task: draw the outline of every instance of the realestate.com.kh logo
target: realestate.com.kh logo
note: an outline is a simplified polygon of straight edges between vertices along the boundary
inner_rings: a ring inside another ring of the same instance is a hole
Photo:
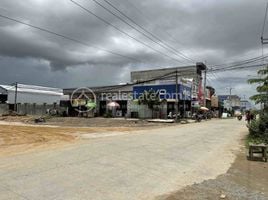
[[[76,111],[80,113],[87,112],[88,112],[96,108],[96,96],[94,92],[90,89],[86,87],[82,87],[80,88],[76,88],[78,89],[74,90],[70,98],[70,102],[72,107],[75,108]]]

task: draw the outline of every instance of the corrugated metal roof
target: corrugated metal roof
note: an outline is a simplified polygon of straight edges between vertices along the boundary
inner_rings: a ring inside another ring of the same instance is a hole
[[[133,88],[133,85],[131,84],[123,84],[119,85],[113,85],[107,86],[91,87],[87,87],[92,90],[93,90],[93,92],[99,93],[116,92],[132,92]],[[67,88],[63,90],[64,92],[64,94],[70,94],[75,90],[79,88]]]
[[[63,89],[57,88],[47,87],[32,85],[18,84],[18,86],[17,91],[20,92],[41,94],[58,95],[63,95]],[[7,91],[8,92],[14,92],[15,90],[15,86],[13,85],[0,85],[0,87]]]

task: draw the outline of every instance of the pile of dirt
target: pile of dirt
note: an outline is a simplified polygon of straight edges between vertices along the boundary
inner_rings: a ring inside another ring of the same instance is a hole
[[[186,187],[178,191],[168,195],[157,198],[159,200],[205,200],[203,199],[210,200],[224,199],[227,200],[251,200],[255,199],[262,200],[268,200],[268,163],[262,162],[248,161],[246,155],[247,150],[243,149],[239,154],[236,159],[232,166],[226,174],[220,176],[214,180],[208,180],[201,183]]]
[[[70,143],[77,140],[79,138],[84,134],[88,136],[88,134],[96,133],[119,132],[142,130],[149,128],[157,128],[160,126],[168,126],[171,124],[165,124],[149,123],[145,120],[117,118],[89,118],[67,117],[48,117],[41,123],[35,123],[36,116],[2,116],[0,119],[0,155],[8,153],[15,154],[36,149],[40,147],[50,147]]]
[[[71,117],[60,117],[44,116],[40,118],[44,118],[43,122],[37,124],[51,125],[55,126],[70,127],[128,127],[147,128],[147,127],[151,128],[155,127],[157,128],[163,126],[171,126],[175,124],[169,123],[151,123],[146,120],[118,118],[109,118],[97,117],[93,118]],[[1,121],[8,122],[19,122],[29,124],[36,124],[35,121],[41,117],[35,116],[3,116],[1,117],[0,118],[0,123]]]
[[[0,155],[13,154],[21,153],[27,151],[36,149],[40,147],[44,148],[48,148],[59,145],[71,143],[75,141],[79,138],[81,134],[86,134],[106,132],[123,131],[129,131],[134,130],[133,128],[121,127],[89,127],[85,128],[71,127],[57,127],[41,125],[38,126],[34,125],[24,124],[17,122],[4,122],[7,124],[0,124]]]
[[[22,116],[15,115],[13,116],[8,115],[6,116],[2,116],[0,117],[0,121],[9,122],[17,122],[28,123],[32,123],[34,121],[34,117],[26,115]]]
[[[45,124],[52,125],[62,126],[81,127],[144,127],[144,128],[148,127],[152,127],[169,126],[173,124],[167,123],[153,123],[147,122],[147,120],[130,119],[120,118],[104,118],[100,117],[92,118],[70,117],[53,117],[48,119],[47,119]]]

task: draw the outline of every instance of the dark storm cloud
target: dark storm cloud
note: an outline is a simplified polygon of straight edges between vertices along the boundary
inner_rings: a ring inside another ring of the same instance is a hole
[[[85,12],[68,0],[59,1],[47,0],[27,0],[23,1],[11,0],[1,0],[0,5],[0,13],[34,25],[39,26],[81,41],[89,45],[83,45],[4,19],[0,18],[0,56],[0,69],[9,75],[17,71],[18,79],[28,83],[43,84],[48,85],[48,81],[58,86],[63,87],[74,85],[106,84],[124,82],[129,81],[129,72],[132,70],[184,65],[187,61],[159,46],[125,24],[96,4],[91,0],[75,0],[124,31],[154,48],[181,61],[177,62],[160,54],[130,38]],[[180,51],[197,61],[204,61],[208,64],[220,63],[232,60],[237,60],[260,55],[260,36],[264,14],[265,0],[254,1],[250,0],[227,0],[223,1],[207,0],[145,0],[141,1],[119,0],[108,0],[138,23]],[[134,59],[113,55],[95,48],[93,46],[108,50]],[[216,85],[223,85],[227,83],[211,77],[211,81]],[[2,81],[11,82],[16,78],[0,75]],[[229,79],[234,84],[242,84],[243,80],[239,81]],[[229,73],[221,73],[222,79],[228,77]],[[37,75],[46,74],[35,80],[33,73]],[[239,72],[232,72],[232,76],[240,76]],[[242,76],[245,85],[246,76]],[[107,6],[103,0],[98,1]],[[60,81],[66,78],[70,81]],[[99,81],[94,77],[100,77]]]

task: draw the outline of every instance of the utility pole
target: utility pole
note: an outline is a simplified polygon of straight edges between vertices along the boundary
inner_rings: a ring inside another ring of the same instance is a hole
[[[182,92],[183,106],[183,118],[185,118],[186,114],[185,116],[186,112],[185,114],[186,108],[185,103],[186,99],[186,95],[187,91],[186,88],[186,84],[184,84],[185,82],[184,83],[185,79],[182,83],[182,91],[180,92]]]
[[[14,111],[17,112],[17,92],[18,88],[18,84],[16,81],[15,86],[15,92],[14,105]]]
[[[231,100],[232,90],[235,88],[229,87],[229,103],[230,107],[232,107],[231,102]]]
[[[175,108],[175,119],[177,123],[178,120],[178,72],[176,68],[176,93]]]
[[[204,76],[204,97],[203,102],[205,108],[206,106],[206,87],[207,73],[207,69],[205,69]]]
[[[232,90],[233,89],[235,88],[230,87],[229,90],[229,98],[231,98]]]

